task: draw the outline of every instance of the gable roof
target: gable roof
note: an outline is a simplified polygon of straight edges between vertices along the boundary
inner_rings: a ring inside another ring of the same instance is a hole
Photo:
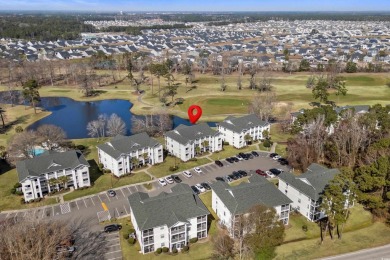
[[[291,203],[292,201],[280,191],[279,191],[277,187],[263,177],[255,174],[249,178],[249,183],[242,183],[236,186],[231,186],[224,182],[218,181],[212,184],[211,183],[211,188],[222,201],[227,208],[233,215],[245,213],[253,206],[263,204],[269,207],[274,207]]]
[[[256,115],[252,114],[250,114],[245,116],[236,118],[237,117],[230,116],[226,118],[223,122],[217,124],[228,129],[234,132],[240,133],[243,131],[248,129],[252,127],[256,127],[258,126],[263,127],[269,124],[270,123],[260,120]]]
[[[20,182],[30,176],[38,177],[42,174],[66,169],[70,168],[74,169],[80,165],[90,166],[86,160],[83,154],[78,150],[73,150],[64,152],[47,151],[39,156],[29,159],[17,162],[16,167],[18,174],[19,180]]]
[[[182,144],[186,144],[191,141],[193,141],[200,138],[204,138],[210,136],[215,136],[220,134],[216,131],[212,129],[205,123],[201,123],[195,125],[189,126],[181,125],[177,126],[174,130],[166,132],[165,135],[166,136]]]
[[[158,141],[152,138],[146,133],[141,133],[130,136],[126,136],[118,135],[114,137],[108,142],[104,144],[98,145],[97,147],[102,150],[109,155],[114,158],[118,158],[123,154],[128,154],[134,151],[145,148],[152,147],[158,145],[162,145]]]
[[[290,173],[282,172],[278,177],[290,185],[314,200],[318,200],[322,193],[325,187],[329,182],[331,180],[335,177],[335,175],[341,172],[337,169],[329,169],[319,164],[313,163],[308,168],[306,172],[298,176],[296,176]]]
[[[188,222],[189,219],[210,214],[206,207],[197,195],[195,195],[189,185],[181,183],[174,186],[171,193],[167,193],[163,192],[156,196],[150,198],[147,193],[139,192],[132,194],[128,197],[129,203],[135,219],[140,230],[144,230],[165,225],[171,227],[179,222]]]

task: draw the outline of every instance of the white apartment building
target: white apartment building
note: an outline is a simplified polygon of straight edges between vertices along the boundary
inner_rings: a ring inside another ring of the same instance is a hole
[[[313,162],[308,168],[306,172],[298,176],[296,176],[291,173],[284,172],[278,175],[279,181],[278,187],[280,191],[292,200],[291,206],[292,210],[296,210],[310,221],[315,221],[324,217],[324,213],[319,209],[320,205],[320,198],[325,187],[335,176],[341,172],[337,169],[329,169]]]
[[[165,133],[165,147],[168,152],[173,155],[179,158],[183,161],[187,161],[190,159],[195,157],[198,149],[202,152],[207,152],[205,151],[213,152],[222,150],[222,138],[219,132],[212,129],[205,123],[190,126],[180,125],[173,130]]]
[[[172,187],[171,193],[167,193],[163,192],[156,196],[150,198],[147,193],[139,192],[131,194],[128,198],[130,206],[130,217],[136,233],[143,254],[153,252],[158,248],[167,247],[171,251],[175,248],[179,250],[189,244],[190,238],[196,238],[201,239],[207,237],[207,217],[210,213],[199,197],[194,194],[190,186],[181,183]]]
[[[276,188],[275,185],[270,182],[263,177],[255,174],[249,178],[249,183],[242,183],[236,186],[231,186],[225,182],[219,181],[211,184],[212,192],[212,208],[216,213],[220,220],[220,224],[225,225],[231,236],[234,236],[234,227],[237,217],[245,213],[254,206],[262,204],[266,206],[275,208],[276,212],[279,216],[279,219],[286,225],[288,225],[291,200]]]
[[[145,133],[140,133],[130,136],[125,136],[119,135],[113,138],[109,142],[97,146],[99,163],[103,164],[104,169],[109,169],[112,173],[118,177],[127,173],[130,173],[133,168],[140,165],[148,164],[152,165],[163,162],[163,146],[156,140],[150,137]],[[131,158],[137,158],[136,162]]]
[[[16,167],[18,174],[20,184],[21,183],[25,201],[29,201],[38,198],[42,198],[51,191],[66,187],[72,187],[76,188],[90,186],[89,165],[82,153],[79,151],[73,150],[64,152],[47,151],[39,156],[29,159],[17,162]],[[68,176],[68,183],[50,183],[49,179],[58,179],[63,176]]]
[[[248,141],[246,140],[245,136],[249,135],[253,141],[264,139],[263,134],[264,130],[270,131],[270,123],[260,120],[255,114],[251,114],[245,116],[236,118],[232,116],[227,117],[224,121],[217,124],[218,130],[222,135],[223,141],[227,142],[236,148],[241,148],[247,145]]]

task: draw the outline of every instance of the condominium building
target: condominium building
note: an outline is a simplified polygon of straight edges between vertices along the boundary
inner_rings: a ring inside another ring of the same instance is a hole
[[[207,237],[207,217],[210,213],[198,196],[194,194],[190,186],[183,184],[178,184],[171,188],[171,193],[164,192],[151,198],[147,193],[139,192],[131,194],[128,198],[130,206],[130,216],[143,254],[153,252],[158,248],[167,247],[170,251],[175,248],[179,250],[188,244],[191,238],[196,238],[201,239]]]
[[[57,190],[61,188],[72,187],[76,189],[83,187],[90,186],[89,164],[81,152],[77,150],[63,152],[47,151],[39,156],[29,159],[17,162],[16,167],[18,174],[20,184],[21,183],[25,201],[29,201],[38,198],[42,198],[47,194],[54,190]],[[61,178],[65,176],[68,178]],[[58,181],[52,181],[53,179]]]
[[[99,163],[101,163],[105,169],[109,169],[112,173],[118,177],[131,172],[132,169],[138,166],[148,164],[152,165],[163,162],[163,146],[156,140],[150,137],[145,133],[141,133],[130,136],[125,136],[119,135],[113,138],[108,142],[97,146]]]

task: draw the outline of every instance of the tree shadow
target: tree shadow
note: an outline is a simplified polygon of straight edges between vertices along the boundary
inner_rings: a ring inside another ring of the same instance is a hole
[[[24,115],[11,122],[10,122],[3,127],[0,128],[0,134],[4,134],[9,131],[16,125],[23,124],[27,122],[27,120],[29,117],[28,115]]]
[[[88,162],[90,166],[89,170],[91,183],[93,183],[104,174],[103,173],[99,168],[98,165],[95,160],[91,159],[92,160],[88,160]]]
[[[13,169],[15,168],[11,166],[13,165],[11,165],[5,160],[4,159],[0,159],[0,175],[1,175]]]

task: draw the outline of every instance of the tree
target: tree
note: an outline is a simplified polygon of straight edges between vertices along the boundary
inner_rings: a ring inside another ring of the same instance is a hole
[[[107,131],[106,131],[108,136],[125,135],[126,133],[126,125],[122,119],[117,115],[114,113],[115,114],[110,114],[112,115],[108,118],[107,125]]]
[[[170,85],[172,86],[168,86],[168,91],[167,89],[166,95],[171,96],[171,100],[173,103],[174,96],[177,95],[177,90],[178,86],[176,85]]]
[[[16,133],[20,133],[24,131],[23,127],[19,126],[17,126],[16,128],[15,126],[15,131]]]
[[[250,134],[246,134],[244,137],[244,139],[246,143],[247,144],[252,142],[253,140],[252,136]]]
[[[271,91],[272,92],[267,92],[260,94],[256,94],[249,105],[248,110],[248,112],[254,114],[261,120],[265,121],[269,121],[271,117],[276,101],[276,96],[275,92]]]
[[[64,189],[68,188],[67,187],[67,183],[72,179],[70,177],[65,175],[66,176],[62,176],[58,177],[58,180],[59,184],[62,184]]]
[[[23,91],[22,91],[24,98],[30,102],[34,109],[34,113],[36,113],[36,105],[40,100],[40,96],[39,91],[38,91],[40,87],[38,83],[35,79],[33,79],[26,81],[23,85]]]
[[[347,62],[345,70],[348,73],[353,73],[357,72],[357,64],[351,61]]]
[[[201,153],[202,153],[202,148],[201,150],[200,146],[196,146],[195,149],[195,154],[197,155]]]
[[[63,129],[57,126],[53,125],[42,125],[37,128],[36,134],[37,140],[41,143],[45,143],[47,148],[50,150],[58,146],[65,141],[66,137],[66,135]]]
[[[212,259],[227,260],[233,258],[235,254],[234,253],[234,242],[232,238],[224,232],[220,231],[216,236],[212,237],[212,241],[213,249]]]
[[[310,64],[308,60],[304,59],[302,59],[299,66],[299,71],[309,71],[310,69]]]
[[[273,86],[272,85],[273,78],[268,74],[270,73],[264,73],[262,77],[261,76],[259,84],[258,86],[258,90],[262,92],[271,91]]]
[[[10,139],[10,143],[8,146],[8,151],[10,161],[24,159],[33,157],[35,156],[34,151],[35,146],[37,142],[36,141],[36,133],[33,131],[27,131],[17,134]]]
[[[5,123],[4,119],[5,115],[5,110],[4,109],[0,107],[0,116],[2,123],[2,127],[4,128],[5,127]]]
[[[97,120],[94,120],[88,123],[87,125],[88,135],[92,137],[101,138],[105,137],[106,135],[107,116],[107,115],[100,114]]]
[[[334,87],[336,91],[336,96],[340,97],[338,96],[342,95],[344,96],[346,95],[348,90],[347,91],[346,84],[344,78],[340,77],[337,80],[337,85],[336,83]]]
[[[328,100],[329,94],[327,90],[328,88],[328,83],[325,79],[321,78],[319,78],[317,82],[317,83],[312,90],[313,97],[320,100],[320,102],[327,102]]]
[[[139,166],[139,159],[136,157],[131,157],[130,161],[131,165],[130,169],[131,168],[132,169],[138,166]]]
[[[208,149],[206,148],[209,148],[209,141],[205,140],[201,143],[202,147],[202,149],[204,152]]]
[[[166,64],[157,63],[155,64],[151,64],[149,67],[150,72],[157,77],[158,81],[159,95],[159,100],[161,97],[161,89],[160,78],[168,74],[168,72],[169,72],[167,67]]]
[[[58,179],[56,178],[52,178],[48,180],[49,188],[50,191],[51,189],[50,187],[55,186],[56,186],[56,189],[58,189],[58,184],[60,183]]]

